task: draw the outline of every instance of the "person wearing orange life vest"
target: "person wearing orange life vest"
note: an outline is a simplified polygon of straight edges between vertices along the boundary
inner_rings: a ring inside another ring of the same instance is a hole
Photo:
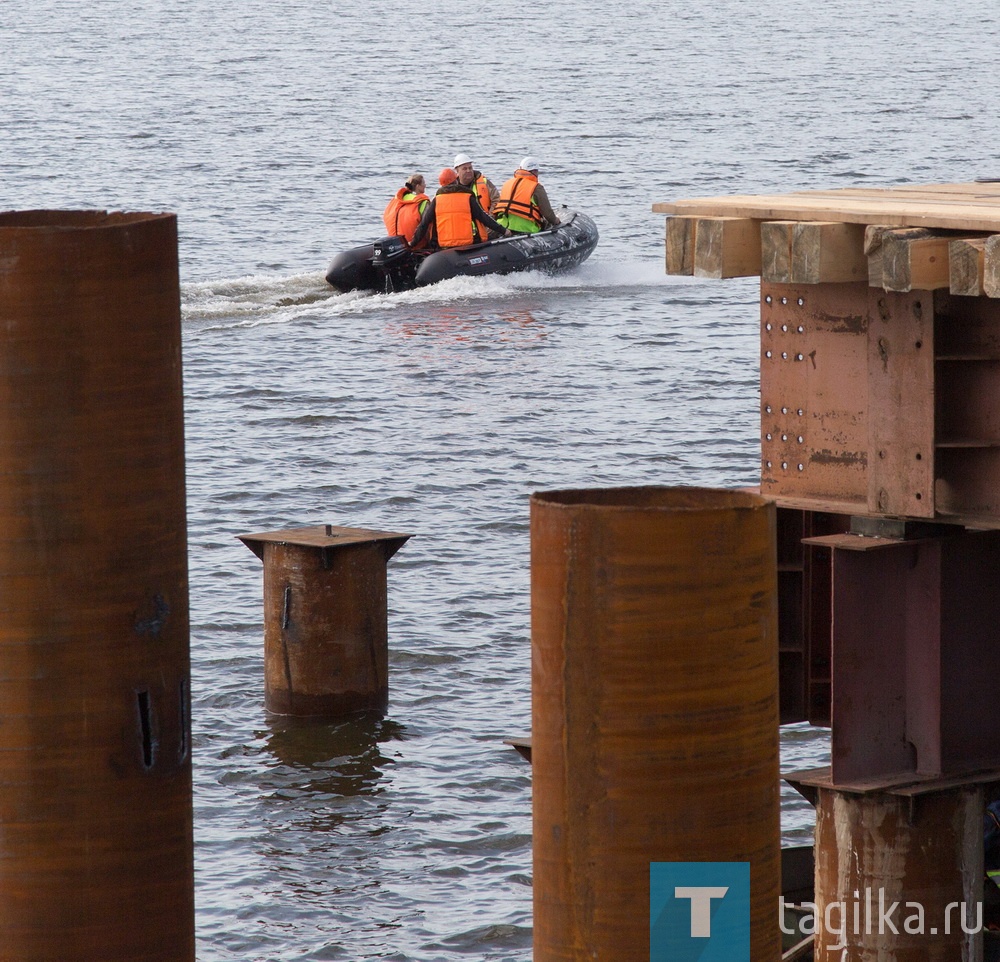
[[[418,247],[426,237],[430,237],[430,244],[443,248],[462,247],[476,243],[485,238],[487,232],[510,237],[510,231],[508,231],[483,210],[475,194],[459,182],[454,169],[446,168],[441,171],[439,179],[441,186],[427,207],[410,242],[412,247]]]
[[[474,190],[484,211],[491,213],[494,205],[499,196],[499,192],[495,185],[478,170],[474,170],[472,161],[466,154],[460,153],[454,158],[453,167],[456,172],[459,183],[468,188]]]
[[[409,244],[430,199],[425,192],[426,182],[422,174],[413,174],[390,201],[382,215],[386,229],[390,236],[403,236]]]
[[[533,157],[527,156],[521,162],[513,177],[505,183],[501,189],[499,198],[494,208],[496,219],[507,228],[518,233],[533,233],[559,224],[560,220],[554,212],[544,187],[538,182],[539,164]]]

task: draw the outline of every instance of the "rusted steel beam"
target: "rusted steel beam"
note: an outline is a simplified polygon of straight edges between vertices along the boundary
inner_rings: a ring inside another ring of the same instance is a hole
[[[265,707],[276,714],[335,717],[363,711],[385,711],[388,701],[387,563],[411,535],[325,525],[238,536],[264,563]]]
[[[806,542],[817,537],[847,531],[851,525],[851,517],[779,507],[777,513],[780,715],[782,725],[806,720],[815,725],[830,726],[831,596],[832,560],[829,551]]]
[[[890,292],[850,283],[809,285],[761,284],[761,493],[785,506],[832,513],[937,519],[971,526],[1000,527],[1000,305],[991,298],[957,298],[944,291]]]
[[[779,892],[777,630],[776,626],[774,506],[751,494],[697,489],[638,488],[537,493],[531,501],[533,843],[534,855],[534,957],[537,962],[602,959],[611,962],[648,958],[650,937],[641,916],[649,901],[650,861],[746,861],[751,873],[751,960],[773,962],[781,952],[775,913]]]
[[[935,415],[934,296],[925,292],[901,293],[870,291],[867,348],[868,411],[867,508],[872,514],[932,518],[935,514],[934,481],[935,459]]]
[[[180,319],[176,221],[172,214],[33,211],[0,213],[0,755],[0,956],[21,960],[176,962],[195,958],[189,695],[189,659]]]
[[[846,513],[867,501],[868,441],[868,287],[864,283],[815,285],[761,285],[761,417],[762,451],[761,490],[766,496],[803,497],[815,501],[815,509]]]
[[[994,573],[1000,565],[1000,531],[963,532],[955,527],[953,534],[902,540],[851,535],[810,539],[812,544],[826,543],[833,552],[833,641],[832,768],[834,785],[899,775],[944,775],[1000,766],[1000,720],[995,711],[995,679],[1000,673],[1000,650],[993,642],[1000,615],[1000,601],[993,587]]]

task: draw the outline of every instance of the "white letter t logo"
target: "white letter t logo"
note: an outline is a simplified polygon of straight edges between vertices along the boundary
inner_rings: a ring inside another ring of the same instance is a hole
[[[691,938],[709,938],[711,934],[711,899],[723,898],[728,891],[728,887],[717,887],[687,886],[685,887],[675,887],[674,892],[675,897],[681,899],[691,899]]]

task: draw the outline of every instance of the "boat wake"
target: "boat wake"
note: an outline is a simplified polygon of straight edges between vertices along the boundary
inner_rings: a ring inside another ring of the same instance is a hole
[[[243,327],[290,323],[300,319],[413,310],[422,304],[441,305],[459,302],[502,301],[534,293],[553,293],[560,297],[576,294],[590,294],[604,290],[620,294],[622,289],[681,286],[691,283],[692,278],[665,276],[661,259],[623,261],[603,260],[589,261],[571,272],[555,275],[534,271],[478,277],[458,277],[414,290],[384,295],[360,292],[338,293],[327,284],[322,273],[314,272],[286,276],[250,275],[232,279],[185,284],[180,292],[183,322],[203,329]]]
[[[284,323],[295,319],[305,312],[330,299],[347,300],[350,296],[339,295],[327,286],[320,272],[280,277],[261,275],[248,275],[233,279],[182,284],[181,295],[182,320],[186,323],[209,329],[218,326],[257,326],[268,323]]]

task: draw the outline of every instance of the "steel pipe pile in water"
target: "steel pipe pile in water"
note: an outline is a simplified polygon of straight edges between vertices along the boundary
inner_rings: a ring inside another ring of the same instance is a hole
[[[25,962],[191,961],[195,957],[189,695],[189,644],[179,288],[176,219],[172,214],[36,211],[0,213],[0,787],[0,956]]]
[[[263,561],[265,707],[276,714],[336,718],[360,712],[384,712],[388,705],[388,663],[387,562],[411,536],[407,534],[328,525],[321,527],[305,527],[237,536]]]
[[[636,488],[545,492],[531,498],[531,523],[534,959],[538,962],[649,959],[650,862],[748,862],[750,866],[750,959],[771,962],[781,956],[777,918],[780,877],[775,507],[752,494],[704,489]]]

